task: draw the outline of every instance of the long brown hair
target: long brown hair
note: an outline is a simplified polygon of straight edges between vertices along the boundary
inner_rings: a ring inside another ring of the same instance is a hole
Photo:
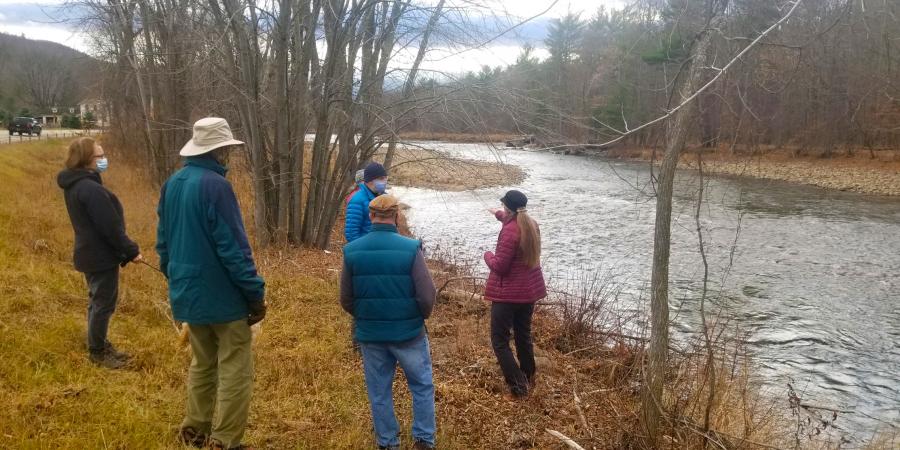
[[[88,137],[82,137],[72,141],[68,148],[68,155],[65,164],[66,168],[71,169],[83,169],[88,167],[93,162],[95,149],[95,139]]]
[[[541,251],[541,238],[539,228],[537,224],[527,213],[527,209],[523,207],[515,211],[517,224],[520,232],[520,239],[519,246],[522,252],[523,258],[526,265],[531,268],[537,267],[540,263]]]

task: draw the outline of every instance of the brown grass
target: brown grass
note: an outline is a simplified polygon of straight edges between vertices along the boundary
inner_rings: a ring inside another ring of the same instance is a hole
[[[521,183],[525,177],[523,170],[516,166],[497,162],[477,161],[451,157],[438,151],[422,149],[408,149],[404,148],[397,151],[390,173],[390,183],[407,186],[449,191],[462,191],[497,186],[507,186]]]
[[[83,340],[86,295],[83,277],[70,267],[72,233],[54,176],[62,161],[65,142],[52,141],[5,147],[0,154],[0,264],[0,294],[6,300],[0,303],[0,404],[0,445],[4,448],[178,448],[172,434],[182,418],[188,354],[176,344],[176,334],[168,319],[165,280],[145,267],[129,266],[123,270],[120,305],[111,325],[111,340],[136,356],[131,369],[114,372],[96,368],[87,361]],[[473,289],[463,281],[449,284],[453,293],[441,300],[428,324],[434,360],[440,449],[564,448],[544,430],[548,428],[564,433],[588,448],[608,449],[635,448],[639,440],[637,389],[640,379],[641,345],[632,341],[605,336],[594,340],[595,345],[576,350],[561,343],[562,326],[551,304],[539,307],[533,328],[539,359],[539,380],[534,394],[519,403],[503,400],[504,386],[489,345],[487,303],[461,293]],[[349,319],[338,306],[336,282],[341,253],[299,248],[272,248],[255,252],[259,267],[268,284],[269,314],[255,343],[256,383],[246,441],[263,448],[369,448],[374,447],[360,361],[349,346]],[[777,445],[784,435],[776,433],[778,415],[758,406],[771,404],[749,387],[745,369],[717,383],[723,394],[715,409],[714,427],[726,434]],[[141,170],[113,162],[105,181],[124,203],[130,233],[142,246],[145,255],[153,262],[156,193]],[[695,419],[705,397],[700,368],[702,357],[675,357],[666,404],[681,418]],[[701,440],[695,431],[675,421],[666,431],[673,448],[699,448]],[[404,442],[408,442],[410,399],[399,378],[395,389]],[[465,274],[453,267],[432,262],[439,283]],[[236,183],[245,212],[252,210],[244,181]],[[580,411],[574,402],[575,392],[581,398]],[[735,448],[754,448],[745,441]]]

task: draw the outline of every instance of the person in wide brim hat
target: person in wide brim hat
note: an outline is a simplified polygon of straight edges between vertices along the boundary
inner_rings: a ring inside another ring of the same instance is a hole
[[[193,134],[192,139],[183,146],[179,153],[182,156],[186,157],[202,155],[223,147],[236,146],[246,144],[242,141],[234,139],[232,132],[228,123],[224,118],[209,117],[198,120],[193,127]]]
[[[258,274],[242,219],[241,211],[232,187],[225,177],[227,169],[223,163],[225,152],[244,143],[235,139],[225,119],[211,117],[198,120],[193,128],[193,137],[179,152],[185,159],[184,167],[170,177],[161,190],[156,250],[160,257],[160,267],[168,279],[170,303],[175,320],[188,324],[193,355],[187,385],[187,409],[179,431],[180,442],[189,446],[212,448],[244,448],[241,442],[247,426],[253,382],[253,364],[251,326],[265,318],[265,282]]]

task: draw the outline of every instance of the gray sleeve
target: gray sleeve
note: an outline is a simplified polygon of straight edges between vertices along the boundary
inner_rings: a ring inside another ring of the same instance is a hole
[[[414,283],[417,303],[424,318],[429,318],[433,310],[436,294],[436,289],[425,260],[423,252],[419,248],[412,269],[412,276]]]
[[[353,295],[352,274],[348,265],[344,262],[343,270],[342,270],[340,278],[340,295],[339,295],[341,307],[347,312],[352,315],[353,313]]]

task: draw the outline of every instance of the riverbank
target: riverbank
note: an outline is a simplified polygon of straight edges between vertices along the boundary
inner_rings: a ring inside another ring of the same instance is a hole
[[[733,154],[724,149],[713,152],[707,151],[702,152],[702,161],[705,172],[785,181],[816,186],[831,189],[877,195],[900,196],[900,151],[878,151],[874,158],[867,152],[856,152],[850,155],[842,154],[827,159],[815,155],[795,156],[790,152],[773,150],[758,154],[750,155]],[[612,148],[604,153],[604,157],[642,161],[649,161],[654,158],[652,150],[646,149]],[[695,151],[685,151],[680,162],[680,168],[696,169],[699,153]],[[655,160],[661,159],[661,153],[656,153]]]
[[[509,186],[521,183],[525,177],[524,171],[516,166],[495,161],[478,161],[456,158],[441,151],[406,147],[397,149],[390,172],[390,183],[405,186],[447,191],[460,191],[499,186]],[[383,160],[383,154],[377,154],[376,159]]]
[[[0,197],[0,291],[8,301],[0,303],[0,360],[0,402],[8,406],[0,411],[0,445],[5,448],[178,448],[172,434],[182,417],[188,353],[177,345],[175,330],[167,317],[166,282],[149,268],[130,265],[123,270],[120,305],[111,325],[111,340],[136,358],[130,370],[113,372],[96,368],[87,361],[83,346],[85,291],[83,277],[71,268],[72,233],[54,177],[62,163],[64,141],[17,145],[0,154]],[[547,429],[565,434],[589,449],[637,448],[641,437],[639,398],[643,336],[624,336],[614,324],[596,320],[598,310],[575,306],[574,298],[556,294],[539,305],[533,326],[540,372],[534,394],[519,403],[503,399],[504,385],[489,344],[489,311],[466,273],[453,266],[453,251],[430,252],[445,263],[430,262],[443,295],[428,323],[434,362],[440,449],[565,448]],[[360,362],[349,346],[349,319],[337,304],[337,276],[341,261],[338,240],[327,251],[286,247],[255,251],[260,273],[267,279],[270,310],[255,344],[256,384],[246,442],[262,448],[372,448],[371,423]],[[754,441],[786,446],[789,438],[782,426],[784,406],[763,397],[748,384],[749,360],[730,358],[714,384],[719,394],[712,408],[711,435],[731,448],[758,448]],[[699,448],[703,444],[700,429],[710,383],[704,378],[703,356],[690,347],[673,354],[664,403],[672,421],[666,426],[666,439],[673,448]],[[129,232],[141,245],[148,260],[155,264],[154,243],[156,191],[138,168],[116,162],[116,149],[108,148],[114,163],[103,179],[124,204]],[[404,388],[395,389],[404,442],[409,442],[409,396]],[[252,210],[247,192],[238,191],[245,214]]]
[[[486,142],[501,143],[514,139],[520,138],[520,135],[500,133],[454,133],[442,132],[417,131],[413,132],[406,132],[400,133],[400,138],[405,141],[434,141],[458,143],[482,143]]]

